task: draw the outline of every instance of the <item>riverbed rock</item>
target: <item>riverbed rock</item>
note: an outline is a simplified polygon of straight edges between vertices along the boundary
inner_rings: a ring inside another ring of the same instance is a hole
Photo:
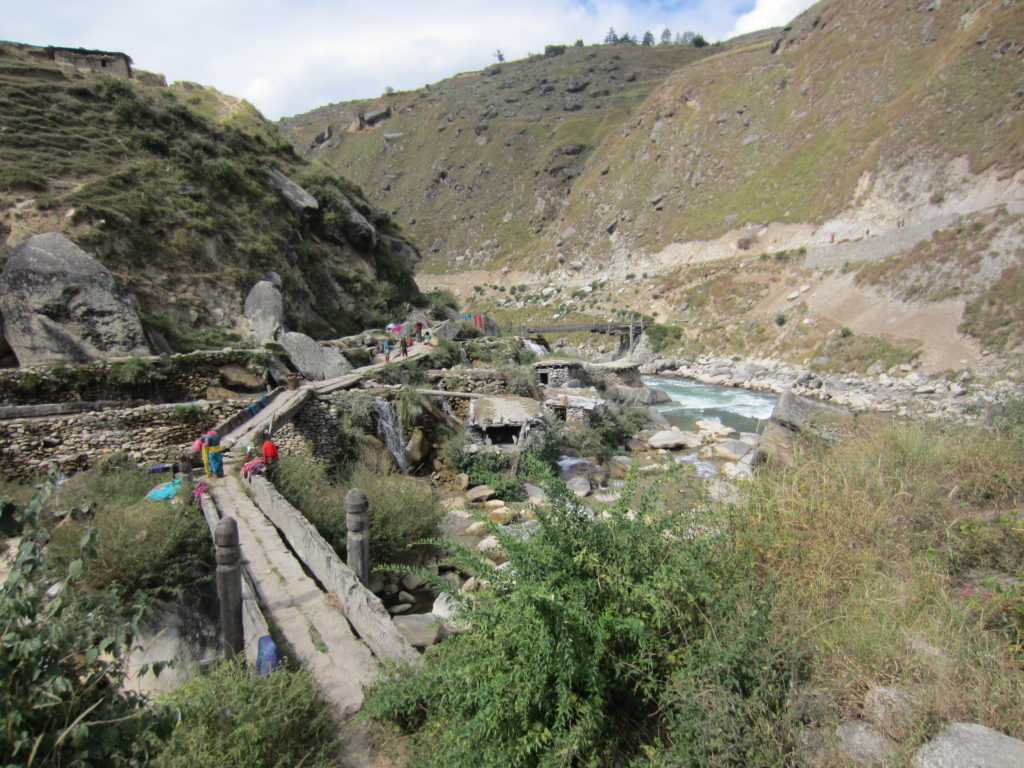
[[[713,447],[713,456],[716,458],[734,462],[740,460],[751,450],[751,446],[741,440],[735,439],[730,439],[717,443]]]
[[[393,619],[394,626],[414,647],[425,648],[437,643],[441,636],[441,618],[431,613],[429,614],[416,614],[404,616],[398,616]]]
[[[573,491],[578,497],[586,497],[591,493],[592,489],[590,480],[584,475],[580,475],[572,478],[566,483],[569,489]]]
[[[692,433],[667,430],[663,430],[655,433],[647,439],[648,445],[653,449],[664,449],[668,450],[685,449],[691,449],[700,447],[703,442],[699,436]]]
[[[21,366],[52,364],[79,363],[112,357],[144,356],[149,354],[136,302],[124,286],[99,262],[63,235],[51,232],[31,236],[20,242],[11,253],[0,275],[0,307],[6,339]]]
[[[721,440],[734,438],[738,438],[739,434],[737,430],[722,423],[714,419],[702,419],[696,421],[695,425],[700,436],[712,440]]]
[[[277,339],[298,371],[309,380],[318,381],[338,377],[351,372],[352,366],[338,349],[320,344],[305,334],[294,332],[280,333]]]
[[[658,404],[671,402],[671,398],[664,391],[645,386],[635,387],[620,385],[615,385],[607,388],[604,395],[607,399],[628,407],[646,407]]]
[[[466,499],[472,503],[480,503],[495,497],[496,491],[488,485],[480,485],[469,489],[465,493]]]
[[[934,738],[919,749],[912,761],[914,768],[1024,768],[1024,741],[1010,737],[979,724],[961,722],[949,725]]]
[[[259,346],[268,341],[273,341],[283,329],[284,312],[282,295],[280,291],[272,282],[264,280],[256,283],[250,291],[244,302],[244,313],[250,327],[255,345]]]
[[[430,443],[421,427],[415,427],[411,435],[404,448],[406,456],[412,466],[422,463],[429,456],[430,450]]]
[[[647,409],[648,422],[653,425],[662,429],[669,429],[671,425],[667,418],[664,415],[656,406],[649,406]]]

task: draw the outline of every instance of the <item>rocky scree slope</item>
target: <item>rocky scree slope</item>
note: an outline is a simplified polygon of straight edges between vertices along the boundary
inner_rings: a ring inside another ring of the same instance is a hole
[[[64,234],[103,263],[137,300],[151,338],[157,330],[176,351],[249,339],[242,304],[253,284],[275,272],[281,283],[289,326],[317,337],[332,337],[359,330],[419,293],[410,275],[419,255],[385,211],[369,202],[357,187],[328,169],[300,160],[274,127],[248,103],[187,82],[163,88],[160,76],[118,79],[78,71],[49,60],[46,49],[5,42],[0,47],[0,258],[27,236],[48,231]]]

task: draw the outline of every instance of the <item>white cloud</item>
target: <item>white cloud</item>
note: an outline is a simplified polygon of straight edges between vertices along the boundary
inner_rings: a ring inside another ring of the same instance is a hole
[[[772,27],[785,25],[800,13],[814,4],[814,0],[756,0],[754,8],[739,17],[732,28],[730,36],[734,36]]]
[[[132,56],[138,68],[165,73],[169,80],[193,80],[250,100],[270,118],[305,111],[327,103],[379,95],[388,85],[401,90],[413,88],[492,63],[497,48],[510,60],[543,50],[546,43],[601,42],[610,27],[639,36],[649,29],[657,38],[666,26],[674,33],[693,29],[711,40],[723,39],[739,22],[767,26],[783,22],[810,3],[793,0],[757,0],[754,10],[740,16],[751,0],[515,0],[393,0],[383,5],[357,0],[90,0],[45,0],[41,3],[27,3],[5,16],[4,35],[22,42],[120,50]]]

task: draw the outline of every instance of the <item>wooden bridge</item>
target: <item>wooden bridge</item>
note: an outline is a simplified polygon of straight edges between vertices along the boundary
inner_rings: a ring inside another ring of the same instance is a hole
[[[519,335],[542,334],[546,333],[551,334],[582,332],[620,335],[635,334],[642,334],[645,328],[650,325],[641,318],[637,320],[611,322],[613,321],[569,324],[532,325],[522,326],[512,329],[515,334]]]

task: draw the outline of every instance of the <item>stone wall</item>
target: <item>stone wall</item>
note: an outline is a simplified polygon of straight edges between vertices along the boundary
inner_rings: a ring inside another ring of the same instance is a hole
[[[217,350],[161,357],[136,358],[69,366],[50,366],[0,370],[0,401],[5,405],[25,405],[62,402],[139,399],[160,402],[179,402],[206,397],[210,387],[227,387],[231,382],[226,381],[221,369],[228,365],[242,366],[262,378],[267,352],[262,350]]]
[[[331,402],[312,397],[291,422],[285,425],[274,434],[273,439],[282,454],[294,453],[309,449],[314,457],[330,462],[336,458],[340,427]]]
[[[202,401],[185,404],[145,405],[140,407],[108,410],[41,418],[21,418],[0,422],[0,475],[9,480],[32,480],[52,468],[70,472],[91,467],[104,455],[123,451],[134,461],[142,465],[171,462],[198,437],[251,402],[251,397],[236,400]]]

